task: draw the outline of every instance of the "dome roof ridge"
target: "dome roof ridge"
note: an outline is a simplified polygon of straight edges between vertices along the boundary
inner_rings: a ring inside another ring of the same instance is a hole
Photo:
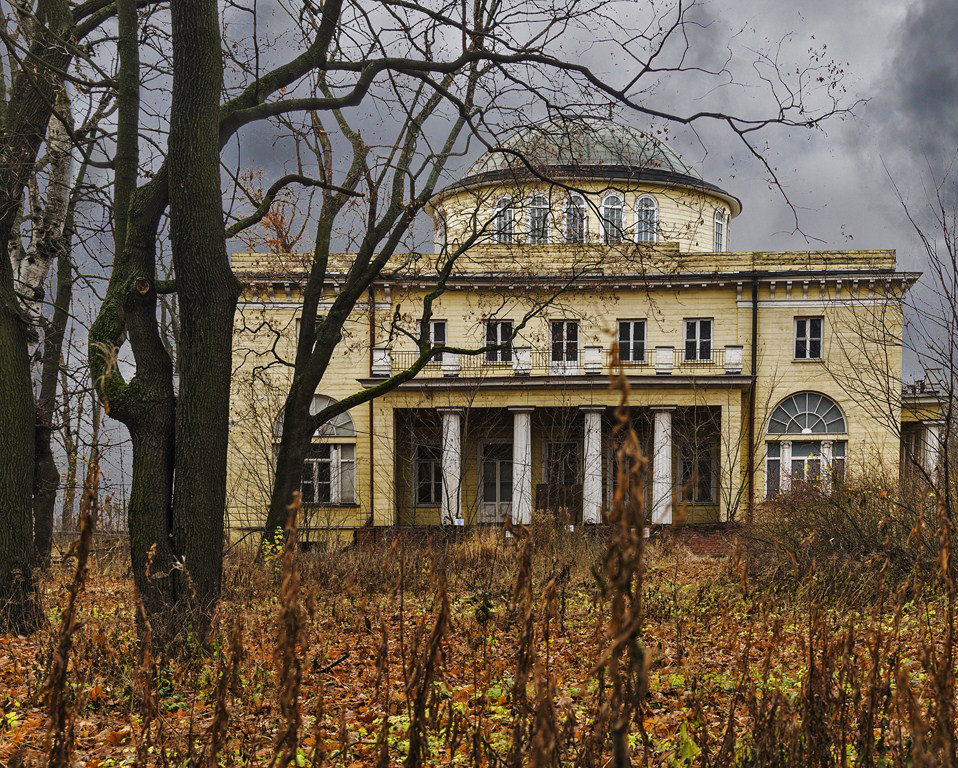
[[[573,172],[578,168],[587,176],[589,168],[602,167],[656,171],[688,177],[701,181],[703,177],[661,139],[627,124],[612,119],[589,116],[551,117],[530,124],[514,132],[496,147],[486,152],[476,160],[466,174],[466,178],[505,171],[522,171],[526,162],[536,168],[561,167]]]

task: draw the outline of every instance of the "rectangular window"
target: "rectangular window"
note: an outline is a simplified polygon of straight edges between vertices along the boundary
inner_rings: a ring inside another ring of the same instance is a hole
[[[779,493],[781,485],[781,448],[779,442],[770,442],[767,444],[766,465],[766,496],[769,498],[773,497]]]
[[[796,317],[795,322],[795,359],[816,360],[822,358],[822,339],[823,317]]]
[[[486,346],[506,345],[498,349],[487,350],[485,354],[486,361],[490,363],[510,363],[512,359],[511,341],[513,332],[513,324],[511,320],[488,320],[486,324]]]
[[[513,448],[511,444],[484,444],[482,451],[482,484],[482,503],[512,503],[512,486]]]
[[[619,359],[624,362],[640,363],[645,361],[645,336],[646,324],[644,320],[619,320],[618,326]]]
[[[679,455],[679,469],[681,485],[681,496],[683,500],[695,504],[716,504],[716,495],[715,480],[718,474],[717,461],[717,452],[712,450],[708,445],[685,444],[681,447]]]
[[[712,358],[712,319],[690,319],[685,322],[684,360],[688,362],[709,362]]]
[[[578,363],[578,321],[551,321],[551,362],[556,363]]]
[[[826,488],[830,482],[832,489],[844,481],[846,461],[846,441],[835,441],[831,443],[830,472],[826,472],[829,462],[828,454],[821,441],[791,441],[791,454],[787,469],[789,485],[793,491],[805,484],[814,485]],[[766,446],[766,496],[771,497],[782,491],[782,445],[778,442],[768,442]]]
[[[415,500],[417,505],[439,505],[441,502],[442,486],[441,465],[440,461],[441,451],[439,445],[429,445],[421,444],[416,447],[415,466],[415,485],[416,491]]]
[[[310,504],[355,504],[355,444],[314,444],[308,449],[304,467],[301,490],[303,503]]]
[[[429,347],[433,348],[445,346],[447,338],[446,333],[446,320],[429,320]],[[435,364],[441,364],[443,356],[441,353],[432,358],[431,362]]]
[[[833,443],[832,449],[831,472],[833,487],[839,486],[844,482],[845,472],[845,460],[846,445],[845,441],[837,441]]]

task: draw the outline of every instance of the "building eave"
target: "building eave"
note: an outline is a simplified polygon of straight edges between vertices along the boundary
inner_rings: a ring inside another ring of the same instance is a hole
[[[741,200],[716,185],[693,176],[670,170],[628,165],[604,165],[552,165],[538,166],[531,170],[525,167],[491,170],[467,176],[453,183],[436,193],[429,201],[429,206],[435,209],[447,196],[485,186],[500,186],[504,183],[524,184],[537,183],[547,184],[552,183],[577,190],[577,184],[586,181],[618,182],[629,184],[638,183],[670,188],[683,188],[717,197],[729,205],[733,218],[742,212]]]
[[[608,376],[598,375],[559,375],[553,376],[457,377],[412,379],[399,385],[394,391],[407,391],[413,389],[427,389],[456,390],[533,388],[538,389],[558,388],[595,389],[609,390]],[[632,389],[680,388],[697,388],[705,386],[716,388],[747,388],[754,378],[748,375],[719,375],[698,376],[676,375],[650,375],[625,377]],[[380,378],[357,379],[363,388],[370,388],[381,384],[386,379]]]

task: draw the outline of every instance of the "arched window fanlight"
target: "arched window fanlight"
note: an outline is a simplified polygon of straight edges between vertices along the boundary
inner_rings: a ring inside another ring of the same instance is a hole
[[[544,195],[536,194],[530,199],[528,207],[528,220],[529,224],[528,235],[528,242],[532,244],[547,244],[549,240],[549,205],[548,200]]]
[[[722,252],[726,250],[726,211],[722,208],[716,208],[714,215],[714,252]]]
[[[658,210],[655,198],[649,195],[643,195],[638,199],[636,207],[636,238],[639,243],[653,243],[657,241]]]
[[[585,243],[587,228],[586,205],[582,196],[574,193],[568,197],[565,211],[564,224],[564,243]]]
[[[493,233],[495,242],[501,244],[512,244],[514,235],[514,211],[511,199],[506,197],[500,199],[496,205],[496,209],[493,221],[494,232]]]
[[[602,219],[603,239],[605,243],[610,244],[620,243],[624,238],[625,225],[624,204],[622,197],[615,192],[606,196],[602,203]]]
[[[847,431],[844,415],[838,405],[825,395],[812,392],[801,392],[789,396],[776,407],[771,416],[768,429],[769,434],[805,435],[810,434],[841,434]]]
[[[315,433],[314,437],[355,437],[355,427],[347,411],[335,416],[320,427]],[[316,415],[337,401],[327,396],[318,394],[313,396],[309,411],[310,415]],[[281,410],[274,425],[274,437],[279,438],[283,435],[284,417],[284,412]]]

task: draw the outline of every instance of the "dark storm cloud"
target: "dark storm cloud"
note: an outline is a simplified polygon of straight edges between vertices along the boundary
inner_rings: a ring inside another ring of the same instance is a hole
[[[916,159],[927,158],[928,162],[915,163],[926,169],[929,161],[934,165],[954,154],[958,143],[958,4],[953,0],[925,0],[910,8],[899,32],[897,50],[885,74],[885,83],[890,97],[887,104],[890,130],[886,138],[901,152]]]

